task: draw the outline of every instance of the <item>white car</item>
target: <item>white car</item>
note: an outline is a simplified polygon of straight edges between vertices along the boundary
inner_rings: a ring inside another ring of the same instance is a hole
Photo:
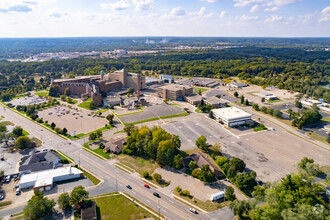
[[[198,212],[194,209],[192,208],[191,208],[190,207],[189,211],[195,214]]]
[[[46,148],[41,151],[48,151],[48,148]]]

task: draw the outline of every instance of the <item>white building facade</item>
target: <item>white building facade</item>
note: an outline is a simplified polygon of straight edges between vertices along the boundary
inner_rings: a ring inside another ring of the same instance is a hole
[[[225,125],[225,126],[230,127],[241,125],[246,123],[249,121],[251,121],[251,114],[248,113],[238,108],[234,107],[226,107],[228,108],[213,109],[212,111],[214,118]]]

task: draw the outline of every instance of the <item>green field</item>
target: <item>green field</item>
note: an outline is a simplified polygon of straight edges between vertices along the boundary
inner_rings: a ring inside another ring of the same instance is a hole
[[[321,120],[325,122],[330,122],[330,116],[326,117],[323,117]]]
[[[197,90],[196,94],[198,91],[198,90],[202,90],[200,91],[203,93],[209,90],[207,88],[199,87],[193,87],[193,90]]]
[[[153,160],[146,159],[139,157],[135,157],[127,155],[122,154],[116,157],[116,159],[117,159],[123,164],[129,167],[137,172],[141,174],[144,171],[148,171],[149,174],[152,174],[156,168],[160,167],[158,163]]]
[[[93,199],[96,203],[98,208],[97,209],[97,219],[108,220],[119,220],[126,219],[124,220],[135,219],[142,219],[155,217],[152,214],[147,211],[131,201],[122,195],[109,195],[109,196],[98,198]]]
[[[79,167],[77,168],[80,169],[82,172],[83,170],[83,175],[89,179],[94,185],[98,185],[96,184],[100,183],[100,180],[90,173]]]
[[[15,124],[9,121],[2,121],[1,123],[0,121],[0,125],[8,126],[9,125],[14,126]]]
[[[23,134],[22,132],[23,136],[28,136],[30,133],[23,129]]]
[[[43,96],[48,95],[48,92],[38,92],[34,94],[38,96]]]
[[[94,149],[94,150],[90,148],[88,144],[90,142],[87,142],[83,144],[83,148],[84,147],[94,152],[102,157],[106,159],[109,159],[110,157],[110,155],[111,153],[104,152],[103,149],[98,148]]]
[[[79,104],[78,107],[85,108],[83,109],[92,110],[96,108],[90,108],[90,105],[92,102],[91,98],[88,98],[87,100]]]

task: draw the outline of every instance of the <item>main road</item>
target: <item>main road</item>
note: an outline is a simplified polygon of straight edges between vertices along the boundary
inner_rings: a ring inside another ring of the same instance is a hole
[[[44,145],[50,148],[59,150],[61,151],[73,159],[76,163],[80,163],[80,166],[93,173],[105,181],[100,186],[90,190],[90,195],[93,196],[116,191],[121,191],[128,194],[154,210],[159,214],[171,219],[207,219],[211,218],[232,219],[232,213],[228,211],[222,212],[222,216],[218,216],[213,213],[209,214],[205,213],[194,214],[190,212],[188,206],[163,193],[155,188],[145,188],[143,182],[140,178],[127,173],[115,167],[111,160],[103,160],[84,150],[80,144],[74,141],[67,140],[57,135],[15,112],[7,108],[1,107],[1,115],[5,116],[6,120],[12,121],[13,123],[22,127],[32,135],[42,140]],[[7,210],[0,211],[0,216],[7,214],[14,214],[18,209],[13,209],[13,213],[9,213],[11,210]],[[160,198],[155,197],[152,193],[157,192],[160,196]],[[131,189],[125,188],[129,184],[133,188]]]

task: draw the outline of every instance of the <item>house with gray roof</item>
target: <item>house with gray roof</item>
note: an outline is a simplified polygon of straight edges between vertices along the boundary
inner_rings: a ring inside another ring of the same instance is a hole
[[[22,158],[20,163],[19,172],[22,173],[28,173],[41,171],[50,169],[54,169],[59,166],[62,166],[61,161],[61,157],[54,152],[50,151],[46,151],[48,152],[43,152],[37,153],[33,152],[29,155]]]

